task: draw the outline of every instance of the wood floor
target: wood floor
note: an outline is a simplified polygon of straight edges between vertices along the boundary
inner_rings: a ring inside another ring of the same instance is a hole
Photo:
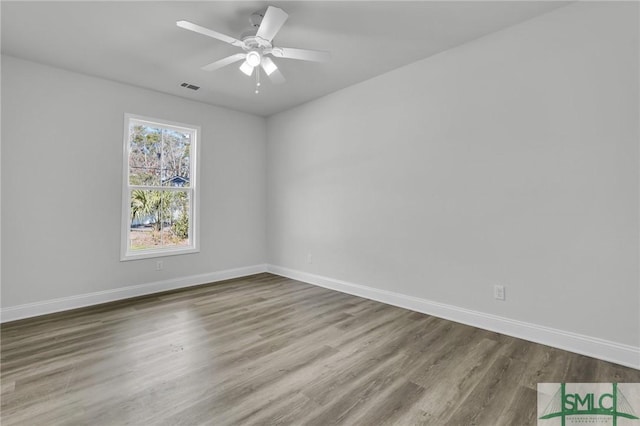
[[[2,328],[1,425],[268,425],[272,424],[347,425],[535,425],[537,382],[640,382],[640,371],[624,367],[302,283],[269,274],[261,275],[5,324]]]

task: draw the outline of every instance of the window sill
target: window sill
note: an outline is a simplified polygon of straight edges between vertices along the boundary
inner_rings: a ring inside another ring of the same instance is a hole
[[[148,250],[130,253],[127,253],[121,256],[120,261],[128,261],[171,256],[188,254],[197,253],[200,251],[197,247],[195,248],[192,247],[188,248],[170,249]]]

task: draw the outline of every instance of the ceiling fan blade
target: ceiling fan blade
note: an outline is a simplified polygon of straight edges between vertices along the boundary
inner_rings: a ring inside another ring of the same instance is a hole
[[[286,81],[282,73],[278,69],[275,63],[268,57],[263,57],[261,62],[261,66],[265,73],[270,79],[274,84],[282,84]]]
[[[264,39],[268,41],[272,40],[280,29],[288,17],[288,14],[281,9],[273,6],[269,6],[264,16],[256,34],[256,36]]]
[[[301,60],[319,62],[325,62],[329,60],[331,56],[329,52],[304,49],[274,47],[271,53],[275,56],[280,58],[284,58]]]
[[[204,66],[201,69],[205,71],[213,71],[241,60],[245,59],[246,55],[245,53],[239,53],[234,55],[233,55],[214,62]]]
[[[214,38],[238,47],[244,48],[245,46],[242,41],[226,35],[203,27],[188,21],[181,20],[176,22],[176,25],[181,28]]]

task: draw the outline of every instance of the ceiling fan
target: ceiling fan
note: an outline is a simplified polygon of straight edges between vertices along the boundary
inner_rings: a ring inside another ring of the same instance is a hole
[[[305,49],[278,47],[273,46],[272,41],[275,36],[288,18],[288,14],[284,10],[270,5],[266,10],[254,13],[250,18],[252,27],[238,39],[203,27],[188,21],[181,20],[176,22],[178,27],[220,40],[240,48],[245,51],[216,61],[201,68],[207,71],[213,71],[237,62],[243,61],[239,69],[249,77],[256,69],[256,93],[259,93],[260,80],[260,67],[275,85],[284,83],[285,79],[274,62],[268,55],[278,58],[320,62],[328,61],[330,57],[329,52]]]

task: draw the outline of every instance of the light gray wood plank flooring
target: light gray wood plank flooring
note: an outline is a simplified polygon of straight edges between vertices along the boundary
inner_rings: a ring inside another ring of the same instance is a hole
[[[4,324],[1,328],[1,418],[3,426],[18,425],[332,425],[533,425],[536,421],[536,383],[543,382],[640,382],[640,371],[559,350],[268,274],[259,275]]]

